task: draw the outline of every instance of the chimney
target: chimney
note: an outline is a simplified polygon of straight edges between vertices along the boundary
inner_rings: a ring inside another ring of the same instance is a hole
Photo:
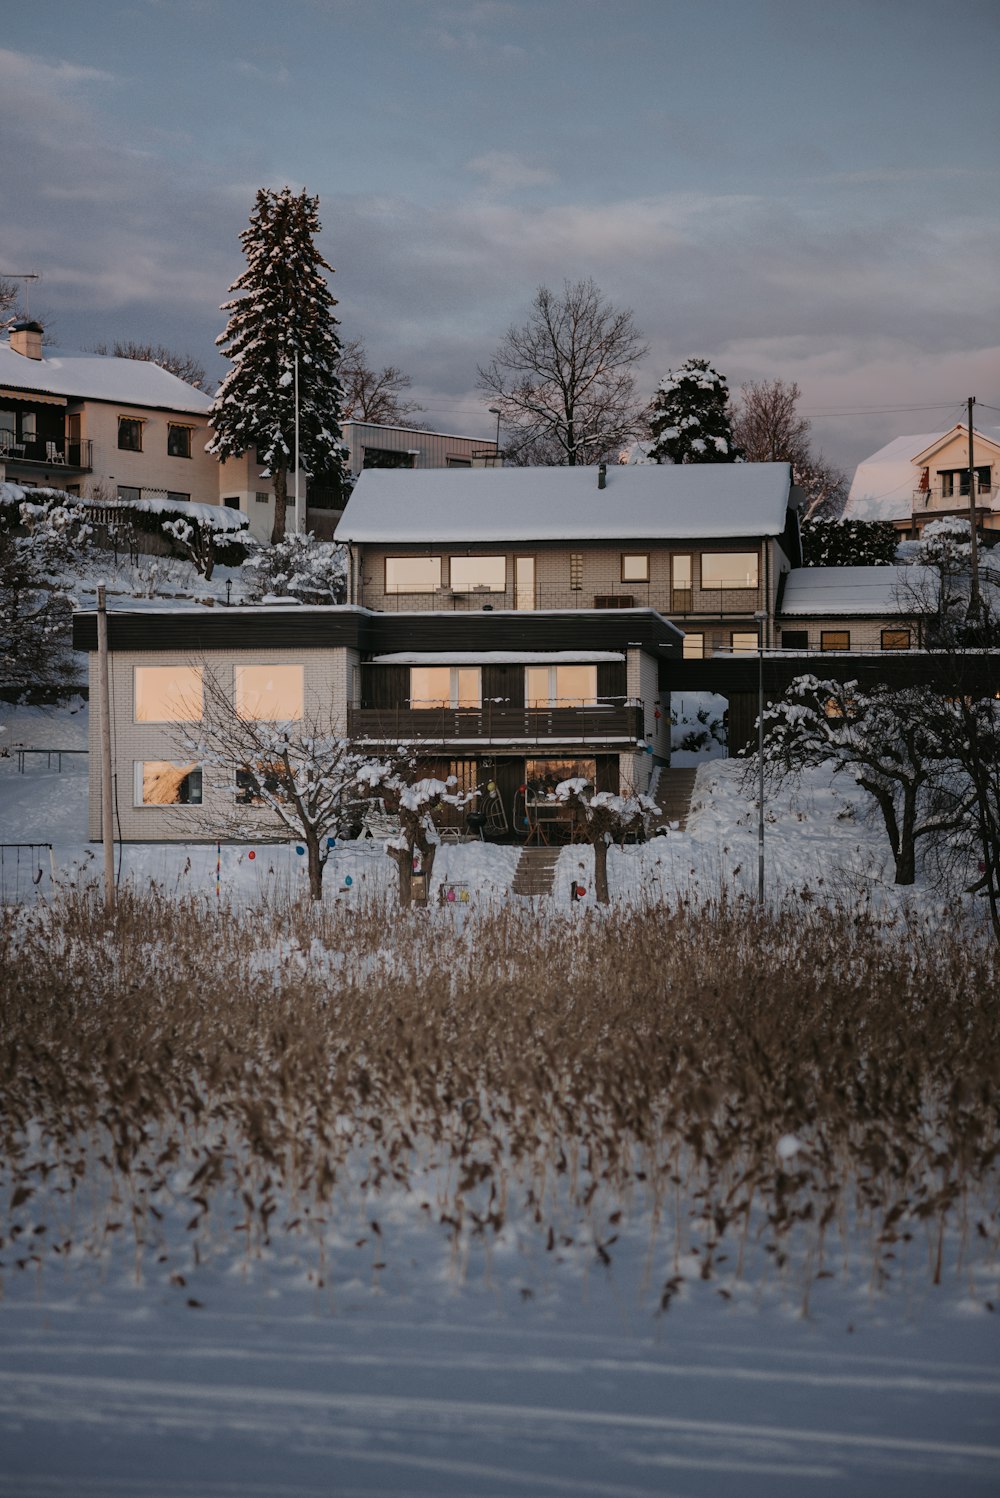
[[[42,325],[34,321],[22,321],[13,325],[10,332],[9,341],[11,350],[24,357],[40,361],[42,357],[42,340],[43,330]]]
[[[602,462],[599,466],[598,471],[598,487],[601,491],[606,488],[606,478],[607,464]]]

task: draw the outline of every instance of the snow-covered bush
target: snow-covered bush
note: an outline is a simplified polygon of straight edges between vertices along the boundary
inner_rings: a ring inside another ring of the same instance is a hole
[[[595,866],[595,896],[598,903],[607,904],[609,900],[607,869],[608,847],[613,843],[623,844],[630,835],[644,839],[647,835],[651,818],[659,814],[659,808],[653,799],[641,793],[618,794],[591,790],[589,783],[584,778],[575,777],[559,783],[554,791],[554,799],[572,806],[579,812],[589,840],[594,848]]]
[[[344,601],[346,594],[347,562],[346,548],[335,543],[319,541],[311,532],[304,535],[293,533],[271,546],[260,550],[248,558],[243,567],[244,596],[253,603],[271,595],[291,596],[306,604],[338,604]]]
[[[806,567],[891,565],[895,560],[899,537],[893,525],[887,521],[834,520],[814,517],[802,521],[801,530],[803,562]]]
[[[57,581],[87,546],[91,532],[81,508],[62,492],[38,489],[27,491],[16,485],[0,484],[0,688],[6,691],[72,689],[77,683],[77,670],[71,650],[71,617],[74,600],[70,592]]]

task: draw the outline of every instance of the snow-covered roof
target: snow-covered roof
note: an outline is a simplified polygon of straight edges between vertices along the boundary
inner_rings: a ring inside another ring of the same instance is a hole
[[[399,544],[515,543],[580,540],[653,540],[673,538],[724,538],[782,534],[792,485],[789,464],[775,464],[608,465],[604,490],[598,487],[598,469],[592,466],[414,470],[370,469],[361,474],[335,532],[338,541]]]
[[[212,402],[209,396],[152,362],[101,355],[86,352],[43,348],[43,358],[36,360],[17,353],[7,341],[0,341],[0,388],[80,399],[88,399],[202,415],[208,411]]]
[[[946,431],[897,437],[857,466],[842,517],[848,520],[907,520],[911,517],[913,492],[918,487],[920,472],[913,460],[926,449],[950,434]],[[976,428],[976,430],[993,442],[1000,440],[1000,427]]]
[[[779,617],[862,615],[912,615],[921,611],[921,600],[933,598],[937,584],[937,576],[934,569],[918,565],[910,566],[887,565],[798,568],[787,573]]]
[[[372,661],[377,664],[463,666],[476,666],[482,664],[585,664],[621,662],[626,659],[623,651],[568,651],[492,651],[398,652],[373,656]]]

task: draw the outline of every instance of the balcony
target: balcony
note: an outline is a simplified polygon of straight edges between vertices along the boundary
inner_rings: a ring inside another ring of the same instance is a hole
[[[417,741],[426,744],[448,745],[467,744],[523,746],[565,744],[634,744],[643,738],[643,709],[641,704],[608,702],[586,707],[523,708],[500,703],[485,703],[479,708],[351,708],[348,713],[348,733],[350,738],[370,743],[393,744]]]
[[[65,439],[15,442],[4,433],[0,438],[0,461],[6,464],[8,469],[20,467],[37,468],[62,468],[79,473],[90,471],[92,467],[92,441],[88,439]]]
[[[502,592],[483,588],[467,591],[443,587],[422,592],[385,592],[367,577],[359,589],[358,603],[377,612],[392,613],[520,611],[654,609],[664,617],[680,621],[686,617],[726,619],[749,618],[762,606],[759,588],[743,583],[709,587],[671,588],[668,583],[621,582],[617,579],[588,580],[586,587],[573,588],[539,579],[533,590],[509,584]]]
[[[938,484],[927,488],[917,488],[912,491],[912,506],[914,515],[920,515],[930,511],[967,514],[969,506],[968,486],[963,489],[953,485],[951,492],[946,492],[943,485]],[[991,512],[1000,508],[1000,486],[978,484],[975,498],[977,511]]]

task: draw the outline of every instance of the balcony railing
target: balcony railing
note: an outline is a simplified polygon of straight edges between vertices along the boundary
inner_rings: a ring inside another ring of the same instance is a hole
[[[88,439],[67,440],[63,439],[16,442],[4,436],[0,436],[0,460],[9,466],[24,465],[53,468],[62,467],[80,472],[89,471],[92,467],[92,441]]]
[[[636,742],[643,738],[643,705],[603,703],[590,707],[526,708],[488,702],[479,708],[352,708],[348,714],[348,736],[364,741],[388,744],[415,741],[441,744],[472,743],[524,745],[528,744]]]
[[[762,606],[759,587],[744,584],[727,586],[672,588],[667,584],[656,584],[598,580],[578,589],[539,581],[533,590],[508,586],[503,592],[484,589],[461,591],[443,587],[427,592],[386,592],[367,579],[359,590],[358,602],[379,612],[402,613],[445,612],[489,612],[507,610],[608,610],[634,608],[654,609],[667,618],[702,617],[750,618]]]
[[[956,486],[951,493],[945,492],[944,487],[939,484],[928,488],[918,488],[913,490],[912,500],[914,513],[922,513],[928,510],[968,510],[969,498],[967,487],[961,490]],[[1000,486],[996,485],[985,487],[977,485],[975,497],[976,507],[987,511],[996,510],[1000,505]]]

